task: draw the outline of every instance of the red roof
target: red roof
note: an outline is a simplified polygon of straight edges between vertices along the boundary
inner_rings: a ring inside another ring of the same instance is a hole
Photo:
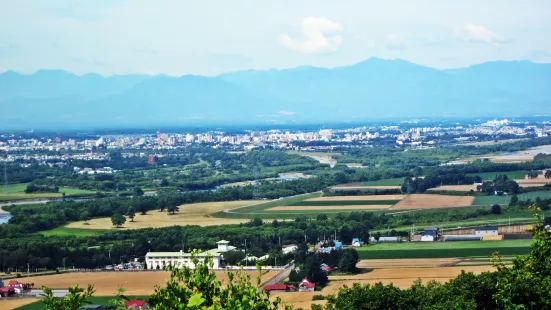
[[[292,285],[288,285],[288,288],[294,290],[296,290],[296,286]]]
[[[14,285],[19,284],[19,282],[15,280],[10,280],[9,283],[10,286]]]
[[[306,278],[304,278],[301,283],[301,285],[307,288],[315,288],[315,284],[311,282]]]
[[[127,308],[139,308],[143,306],[146,302],[145,300],[132,300],[124,303]]]
[[[275,284],[271,285],[266,285],[264,288],[265,291],[280,290],[287,290],[287,285],[285,284]]]

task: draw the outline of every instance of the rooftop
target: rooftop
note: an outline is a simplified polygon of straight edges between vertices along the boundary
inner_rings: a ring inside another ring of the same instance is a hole
[[[475,228],[475,231],[497,231],[498,229],[498,227],[496,226],[485,226],[483,227],[479,227]]]
[[[148,252],[145,257],[192,257],[191,253],[175,252]],[[201,253],[194,255],[197,257],[204,257],[210,254],[210,256],[215,257],[220,256],[220,254],[216,253],[212,253],[209,251]]]

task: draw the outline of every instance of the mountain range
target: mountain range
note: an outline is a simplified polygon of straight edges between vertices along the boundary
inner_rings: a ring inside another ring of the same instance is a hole
[[[30,128],[107,126],[111,127],[172,125],[183,126],[198,124],[273,124],[321,121],[339,122],[381,118],[510,116],[551,115],[551,65],[526,61],[507,61],[489,62],[458,69],[441,70],[418,65],[402,60],[386,60],[371,58],[353,65],[331,68],[322,68],[306,66],[281,70],[249,70],[226,73],[213,77],[186,75],[178,77],[138,75],[118,75],[106,77],[95,74],[77,75],[61,70],[41,70],[29,75],[8,71],[0,74],[0,128]]]

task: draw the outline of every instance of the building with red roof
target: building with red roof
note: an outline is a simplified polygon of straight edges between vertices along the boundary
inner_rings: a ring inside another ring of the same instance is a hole
[[[299,291],[303,292],[306,291],[314,291],[315,289],[315,284],[310,281],[306,278],[304,278],[299,285]]]
[[[144,300],[132,300],[124,303],[127,309],[140,310],[145,310],[150,309],[149,306],[148,302]]]

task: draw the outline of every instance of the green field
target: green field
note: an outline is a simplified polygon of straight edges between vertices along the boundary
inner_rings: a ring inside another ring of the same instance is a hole
[[[72,188],[64,187],[60,187],[58,193],[36,193],[28,194],[24,192],[27,187],[28,183],[22,183],[18,184],[12,184],[8,185],[8,192],[6,196],[3,191],[0,194],[0,201],[15,200],[27,199],[48,198],[55,198],[62,197],[63,192],[68,196],[72,196],[91,195],[96,193],[93,191],[83,190]]]
[[[101,305],[106,306],[111,306],[113,305],[111,301],[115,300],[117,298],[114,296],[93,296],[88,299],[89,304]],[[16,310],[43,310],[47,309],[41,301],[37,301],[30,304],[16,308]],[[144,299],[146,300],[150,297],[146,296],[126,296],[131,300],[140,299]]]
[[[256,217],[264,219],[293,219],[299,216],[305,216],[313,218],[320,214],[327,214],[328,216],[331,214],[345,213],[354,211],[355,210],[340,211],[336,210],[334,211],[320,210],[280,211],[271,211],[267,212],[264,210],[279,206],[286,206],[298,203],[308,199],[320,197],[323,195],[320,191],[315,193],[306,194],[295,196],[272,200],[249,206],[233,210],[231,213],[219,212],[210,215],[214,217],[225,218],[254,218]]]
[[[62,226],[63,227],[58,227],[54,229],[43,231],[39,233],[45,236],[74,236],[81,237],[98,236],[110,230],[93,229],[73,228],[69,228]]]
[[[393,205],[399,202],[401,200],[335,200],[333,201],[302,201],[290,204],[287,206],[346,206],[351,205],[349,206],[356,205]]]
[[[508,196],[476,196],[475,201],[474,199],[473,205],[491,205],[496,204],[505,205],[509,204],[510,198],[512,197]]]
[[[531,192],[520,194],[518,196],[519,200],[526,200],[531,199],[529,200],[535,201],[538,197],[542,199],[550,199],[551,197],[551,191],[534,191],[536,192]]]
[[[476,176],[476,175],[480,176],[483,180],[494,180],[497,174],[498,175],[507,175],[509,179],[524,179],[526,174],[530,171],[512,171],[508,172],[496,172],[476,173],[471,173],[467,175]]]
[[[519,224],[533,223],[537,221],[533,217],[529,216],[530,212],[526,217],[518,216],[520,217],[513,217],[493,215],[485,216],[478,220],[474,219],[465,221],[449,222],[439,223],[441,222],[426,224],[415,224],[415,230],[421,230],[427,227],[436,227],[444,229],[444,235],[446,229],[456,229],[459,227],[464,227],[462,228],[489,225],[501,225],[510,224],[512,225]],[[396,231],[410,231],[412,228],[411,224],[410,226],[394,227],[390,227],[390,229],[394,229]],[[384,234],[389,230],[387,229],[383,229],[379,230],[372,230],[371,233],[375,233],[380,232]]]
[[[509,204],[511,196],[476,196],[475,201],[474,199],[473,205],[489,205],[496,204],[505,205]],[[519,200],[526,200],[531,199],[529,200],[535,201],[538,196],[543,199],[547,199],[551,198],[551,191],[536,191],[534,192],[523,193],[518,195]]]
[[[447,242],[439,242],[397,243],[388,243],[378,244],[357,248],[358,253],[361,259],[379,259],[412,258],[441,258],[464,257],[474,257],[487,256],[496,251],[503,255],[510,255],[525,254],[529,252],[529,246],[534,240],[504,240],[502,241],[469,241]]]
[[[405,179],[404,177],[399,177],[401,178],[396,178],[384,179],[376,181],[372,181],[366,182],[363,183],[364,186],[401,186],[403,183]]]

